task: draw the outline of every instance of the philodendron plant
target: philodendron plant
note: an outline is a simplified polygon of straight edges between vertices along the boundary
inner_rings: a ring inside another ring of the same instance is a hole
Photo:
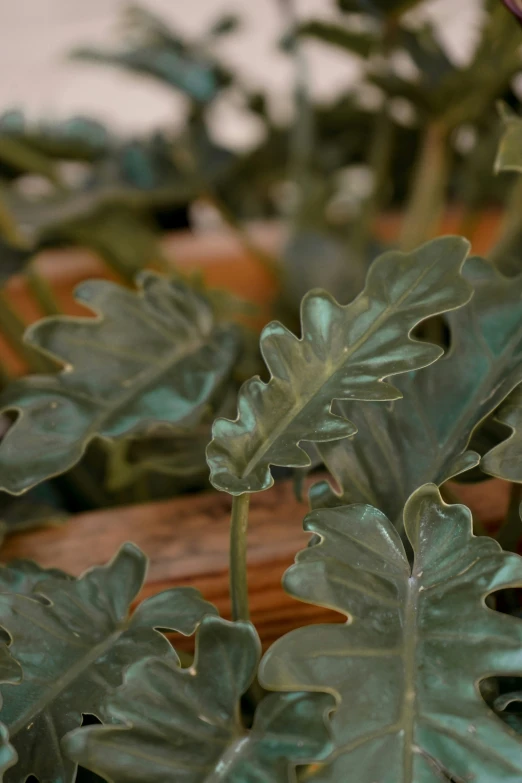
[[[78,578],[20,560],[0,570],[1,772],[6,783],[23,783],[32,775],[43,783],[73,783],[79,764],[83,781],[92,773],[114,783],[244,783],[312,781],[331,783],[519,782],[522,778],[522,743],[518,709],[522,674],[522,621],[504,611],[500,593],[522,586],[522,558],[485,536],[474,535],[470,510],[444,502],[438,485],[481,462],[467,445],[478,424],[507,397],[506,423],[514,429],[522,415],[518,385],[522,380],[522,279],[505,279],[487,261],[468,257],[467,240],[445,236],[408,253],[389,251],[372,263],[363,292],[348,305],[339,305],[331,295],[313,290],[302,300],[299,338],[277,322],[266,326],[260,341],[270,380],[251,379],[239,391],[237,418],[216,420],[207,454],[213,487],[232,495],[230,570],[232,621],[227,621],[193,588],[173,588],[149,599],[131,611],[146,574],[146,556],[131,544],[124,545],[107,566],[94,568]],[[150,305],[139,342],[129,343],[128,312],[106,310],[114,284],[91,283],[89,300],[100,315],[89,321],[46,320],[33,335],[39,348],[61,357],[65,368],[57,375],[20,381],[3,403],[19,415],[0,446],[1,483],[10,492],[20,492],[75,463],[91,439],[117,440],[160,424],[183,430],[216,393],[235,349],[233,330],[214,331],[205,318],[191,331],[179,329],[193,303],[176,284],[149,274],[142,287]],[[250,496],[273,485],[272,466],[307,469],[310,448],[319,448],[339,485],[336,491],[322,484],[312,490],[313,509],[303,524],[312,539],[283,578],[286,590],[297,600],[328,607],[346,617],[346,622],[299,628],[283,637],[263,654],[248,612],[247,533]],[[515,435],[481,460],[486,470],[522,482],[522,462]],[[417,325],[436,316],[446,318],[451,336],[449,350],[415,337]],[[165,631],[195,635],[195,659],[181,661]],[[104,347],[102,372],[95,364]]]

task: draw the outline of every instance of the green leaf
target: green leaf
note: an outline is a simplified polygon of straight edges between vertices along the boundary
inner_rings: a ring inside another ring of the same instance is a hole
[[[305,529],[321,540],[301,553],[285,577],[285,589],[301,600],[335,609],[349,617],[346,624],[326,624],[293,631],[274,644],[261,663],[260,678],[264,686],[289,691],[307,689],[330,690],[340,702],[332,720],[336,753],[332,764],[319,769],[313,780],[331,783],[353,779],[360,783],[434,783],[445,780],[490,783],[494,781],[518,781],[522,774],[522,742],[489,708],[478,692],[480,680],[493,676],[521,675],[522,624],[519,620],[487,608],[485,598],[501,588],[522,586],[522,558],[504,551],[490,538],[472,536],[472,515],[465,506],[445,506],[435,485],[426,485],[409,499],[404,512],[404,525],[414,552],[414,565],[410,567],[398,533],[382,513],[363,504],[311,513],[305,521]]]
[[[491,450],[482,458],[481,467],[488,474],[513,482],[522,482],[522,387],[518,386],[509,397],[501,408],[496,418],[500,422],[512,430],[510,437]]]
[[[495,163],[495,172],[509,171],[513,171],[522,172],[522,118],[510,112],[501,106],[501,112],[504,125],[504,131],[499,145]]]
[[[388,95],[405,97],[430,120],[440,121],[445,128],[452,129],[464,123],[479,121],[490,108],[492,103],[509,88],[510,81],[520,69],[520,47],[522,43],[522,33],[499,2],[489,3],[481,38],[471,61],[463,68],[451,67],[451,63],[444,57],[429,25],[416,32],[409,32],[399,37],[398,44],[402,44],[420,67],[418,78],[413,80],[404,79],[393,74],[376,74],[371,77]]]
[[[522,691],[514,691],[516,692],[504,693],[496,698],[493,705],[495,711],[503,721],[509,725],[518,734],[522,735],[522,711],[519,706],[522,702]]]
[[[2,410],[16,410],[21,414],[0,444],[0,469],[3,488],[12,493],[19,493],[49,477],[64,472],[80,459],[90,441],[97,436],[112,439],[150,430],[157,423],[175,425],[182,433],[198,424],[212,398],[221,395],[223,387],[229,382],[239,351],[238,333],[234,327],[216,325],[209,305],[189,288],[151,273],[139,277],[140,291],[136,293],[108,281],[90,281],[79,285],[76,298],[100,315],[97,319],[61,317],[48,318],[29,328],[25,339],[32,345],[62,360],[66,368],[56,375],[28,377],[10,385],[0,397]]]
[[[95,726],[75,731],[64,740],[65,751],[79,764],[117,783],[160,783],[170,780],[180,783],[199,783],[203,780],[232,783],[253,783],[266,780],[272,783],[285,783],[296,778],[289,776],[289,764],[323,759],[332,749],[325,723],[325,713],[333,707],[333,698],[325,694],[274,694],[264,698],[257,710],[251,731],[246,731],[240,720],[239,700],[254,679],[260,653],[259,640],[253,626],[247,623],[230,623],[216,617],[205,617],[198,630],[195,664],[189,669],[181,669],[175,655],[146,659],[127,669],[123,685],[108,700],[106,712],[112,721],[123,725]]]
[[[169,642],[157,629],[175,630],[185,634],[192,633],[205,614],[215,613],[214,607],[202,600],[198,592],[191,588],[180,588],[166,591],[143,602],[131,617],[129,608],[142,587],[146,569],[146,556],[132,544],[125,544],[107,566],[92,569],[77,580],[47,578],[35,583],[35,596],[7,593],[0,594],[0,622],[10,636],[9,650],[13,659],[23,667],[23,681],[18,685],[2,685],[3,706],[0,714],[10,733],[11,742],[18,754],[19,762],[5,778],[6,783],[23,783],[31,773],[43,781],[74,781],[75,764],[65,757],[60,746],[61,737],[81,724],[82,714],[104,715],[102,705],[108,691],[121,683],[123,668],[147,655],[167,655],[171,649]]]
[[[47,569],[43,568],[32,560],[16,560],[10,561],[8,566],[4,566],[0,567],[0,593],[8,593],[24,595],[31,595],[37,600],[38,596],[35,592],[37,586],[48,579],[59,580],[72,581],[73,577],[59,569],[53,568]],[[0,675],[0,680],[4,681],[4,677]]]
[[[340,10],[347,13],[369,13],[373,15],[394,15],[401,14],[420,2],[420,0],[338,0],[338,5]]]
[[[440,361],[421,371],[403,376],[396,382],[404,398],[384,406],[346,402],[339,404],[340,414],[355,422],[359,432],[355,439],[317,445],[320,455],[341,490],[339,495],[324,481],[311,489],[313,507],[341,505],[357,502],[369,503],[380,509],[400,527],[403,506],[412,492],[425,483],[439,484],[478,464],[479,455],[466,449],[473,431],[490,412],[494,410],[522,379],[522,278],[505,278],[489,263],[479,258],[470,258],[464,266],[464,277],[473,287],[474,295],[466,306],[446,315],[450,333],[450,349]]]
[[[327,43],[364,58],[368,57],[379,42],[380,36],[368,31],[360,32],[346,28],[341,25],[321,20],[314,20],[300,24],[298,35],[321,41]]]
[[[296,444],[302,441],[330,441],[353,435],[356,429],[351,422],[330,412],[332,401],[337,399],[390,400],[400,397],[400,392],[383,378],[428,365],[441,356],[441,348],[412,339],[409,334],[417,324],[428,316],[461,306],[469,299],[472,290],[459,274],[469,247],[465,240],[454,236],[435,240],[408,254],[392,251],[380,256],[371,266],[364,291],[350,304],[342,307],[326,292],[310,292],[303,300],[301,309],[302,339],[297,338],[277,321],[268,325],[261,335],[261,351],[272,377],[266,385],[258,377],[247,382],[239,392],[237,421],[218,419],[214,424],[212,441],[207,451],[213,485],[234,495],[266,489],[273,483],[269,466],[305,467],[310,464],[308,455]]]
[[[187,45],[158,18],[149,12],[139,9],[137,15],[133,10],[134,43],[120,50],[110,50],[97,47],[79,47],[71,52],[71,58],[88,62],[114,66],[137,73],[143,76],[152,77],[169,86],[179,90],[191,99],[203,103],[210,101],[214,98],[220,86],[219,74],[216,65],[195,48]]]
[[[8,732],[5,726],[0,723],[0,775],[2,775],[2,780],[4,780],[4,773],[16,764],[18,759],[16,752],[11,744],[10,745]]]
[[[38,152],[51,159],[93,162],[108,154],[113,142],[106,128],[97,121],[82,116],[72,117],[64,121],[54,122],[47,120],[36,124],[31,121],[27,121],[23,113],[17,110],[10,110],[0,116],[0,135],[22,141]]]
[[[90,248],[99,254],[106,264],[120,276],[130,282],[145,268],[162,259],[157,232],[142,218],[137,217],[135,213],[125,206],[104,205],[102,209],[96,209],[68,220],[58,210],[59,222],[41,228],[38,239],[42,244],[64,244]]]
[[[107,487],[111,492],[124,489],[132,485],[142,477],[152,473],[157,473],[178,478],[186,482],[199,477],[203,479],[208,473],[205,458],[205,451],[208,443],[210,427],[204,427],[201,432],[195,432],[185,437],[181,436],[159,437],[140,440],[133,440],[124,444],[121,452],[116,445],[112,451],[107,469]]]
[[[240,17],[232,13],[225,13],[217,18],[212,24],[209,31],[209,36],[212,38],[218,38],[222,36],[225,36],[237,31],[241,24]]]
[[[57,172],[54,161],[50,160],[46,155],[35,149],[23,139],[17,139],[0,133],[0,162],[4,165],[12,167],[22,173],[28,173],[41,175],[56,185],[60,185],[60,179]]]

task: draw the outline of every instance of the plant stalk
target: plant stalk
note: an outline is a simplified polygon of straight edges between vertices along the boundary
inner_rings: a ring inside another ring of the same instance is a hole
[[[45,373],[57,368],[55,365],[45,357],[40,355],[24,342],[23,338],[26,328],[26,326],[11,306],[4,291],[0,290],[0,331],[11,346],[16,352],[20,356],[27,362],[31,371]]]
[[[521,217],[522,213],[522,176],[518,176],[512,189],[500,231],[500,235],[487,258],[503,273],[509,276],[521,272],[518,254],[514,254],[516,258],[511,258],[511,253],[521,241],[522,233]]]
[[[290,138],[289,163],[290,178],[298,188],[299,194],[297,209],[299,212],[299,203],[303,202],[308,181],[311,159],[315,138],[313,113],[309,93],[309,78],[307,62],[298,33],[299,22],[296,11],[294,0],[278,0],[280,5],[288,32],[295,69],[294,92],[295,117]]]
[[[0,233],[8,243],[19,246],[24,242],[23,238],[14,219],[4,201],[1,197],[0,200]]]
[[[427,125],[415,167],[400,238],[401,249],[409,251],[420,245],[435,234],[444,208],[446,187],[448,175],[448,132],[445,126],[436,122],[432,122]]]
[[[367,199],[363,202],[359,216],[353,230],[353,242],[355,255],[362,259],[366,256],[370,237],[375,219],[382,207],[388,182],[392,160],[395,132],[395,125],[391,117],[389,100],[385,97],[382,104],[374,119],[373,130],[368,152],[367,163],[373,175],[372,189]],[[399,29],[396,19],[389,17],[386,22],[381,41],[374,52],[387,60]]]
[[[368,165],[373,175],[372,191],[363,204],[360,215],[354,228],[353,241],[355,254],[360,258],[364,258],[367,252],[370,236],[375,219],[382,206],[392,158],[394,131],[394,124],[389,113],[387,101],[385,101],[375,118],[375,124],[368,157]]]
[[[246,493],[233,498],[232,507],[230,537],[230,590],[232,609],[232,617],[234,621],[250,621],[248,594],[247,567],[247,535],[250,494]]]
[[[27,284],[33,296],[45,315],[57,315],[61,314],[61,309],[47,280],[39,274],[33,261],[28,266],[26,273]]]

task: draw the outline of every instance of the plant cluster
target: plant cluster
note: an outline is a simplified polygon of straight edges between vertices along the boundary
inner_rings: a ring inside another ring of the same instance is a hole
[[[249,252],[274,275],[278,293],[272,312],[289,327],[298,330],[298,303],[308,290],[321,286],[345,304],[361,290],[371,259],[390,246],[379,233],[377,216],[392,206],[404,208],[398,245],[408,251],[437,233],[440,216],[449,202],[459,204],[459,233],[469,235],[480,221],[482,209],[492,203],[506,204],[505,218],[490,257],[503,273],[518,272],[520,182],[493,176],[492,163],[503,123],[491,105],[501,95],[516,103],[509,84],[520,69],[521,32],[500,2],[486,1],[480,40],[467,67],[454,65],[439,42],[434,28],[412,16],[418,3],[338,1],[338,22],[296,21],[291,3],[283,3],[285,36],[280,43],[295,63],[295,122],[287,127],[273,120],[266,95],[253,94],[240,77],[223,66],[219,56],[218,41],[237,32],[238,20],[228,15],[219,19],[196,40],[187,40],[152,13],[134,6],[125,13],[124,45],[112,51],[83,47],[72,54],[83,61],[121,68],[160,82],[186,98],[188,123],[181,131],[166,130],[151,138],[121,140],[92,120],[78,119],[59,125],[31,125],[20,112],[9,112],[0,119],[0,324],[0,332],[33,374],[57,370],[56,362],[24,341],[25,319],[14,309],[6,284],[14,273],[22,273],[42,315],[61,315],[61,306],[39,267],[37,255],[45,247],[72,244],[93,248],[123,283],[131,288],[143,269],[159,272],[210,301],[216,325],[235,308],[241,318],[239,303],[168,265],[157,234],[168,212],[202,199],[212,202]],[[2,518],[19,526],[62,517],[66,512],[158,498],[207,486],[204,450],[215,414],[229,415],[240,382],[260,365],[256,339],[243,328],[228,374],[199,416],[179,429],[130,436],[121,442],[91,444],[74,470],[29,494],[21,504],[1,495]],[[316,105],[309,96],[304,43],[312,38],[360,59],[361,81],[330,106]],[[213,139],[210,118],[216,101],[230,93],[261,121],[265,137],[251,152],[238,154],[223,148]],[[284,215],[289,235],[276,258],[255,245],[242,223],[245,218]],[[137,289],[132,306],[143,311],[137,318],[147,320],[147,296]],[[369,172],[371,187],[363,192],[353,177],[362,166]],[[48,184],[40,194],[27,193],[28,179],[36,177]],[[291,183],[294,195],[283,204],[279,195]],[[113,309],[124,295],[110,287]],[[373,90],[376,104],[368,107],[363,98]],[[6,387],[11,375],[4,366],[0,382]],[[72,162],[76,167],[73,179],[68,172]],[[38,326],[30,334],[40,341]]]
[[[510,599],[522,585],[522,559],[507,546],[520,536],[520,517],[512,512],[498,535],[505,547],[478,531],[466,506],[445,503],[446,481],[479,465],[482,472],[521,483],[522,278],[505,278],[492,263],[469,255],[469,242],[456,236],[432,240],[412,252],[388,251],[371,265],[363,292],[345,306],[324,291],[311,291],[302,301],[299,337],[276,321],[262,331],[261,349],[270,379],[246,381],[239,392],[236,418],[217,418],[206,453],[213,487],[232,495],[230,558],[231,623],[193,588],[168,589],[133,608],[146,573],[146,556],[126,543],[107,566],[92,569],[79,578],[23,560],[0,569],[2,772],[6,783],[73,781],[80,768],[113,783],[152,781],[341,781],[474,781],[486,783],[517,780],[522,774],[520,703],[522,624]],[[9,492],[21,492],[76,463],[90,440],[115,440],[162,425],[182,433],[219,392],[238,347],[235,327],[215,325],[205,303],[180,284],[148,272],[137,294],[107,282],[88,282],[81,289],[82,300],[98,314],[96,319],[47,318],[29,333],[31,344],[64,363],[60,373],[19,380],[2,402],[19,415],[0,445],[1,482]],[[306,470],[316,450],[338,485],[316,484],[311,491],[312,510],[303,521],[311,540],[285,575],[284,587],[295,599],[336,610],[347,622],[303,627],[282,637],[261,656],[259,639],[249,617],[247,566],[248,513],[251,494],[271,488],[273,466]],[[499,418],[512,433],[483,455],[470,448],[474,432],[500,406]],[[522,171],[522,121],[511,117],[497,164]],[[415,336],[421,323],[442,317],[450,335],[448,349]],[[195,658],[180,659],[166,633],[195,634]],[[130,316],[141,321],[139,336],[128,328]]]
[[[386,250],[370,265],[363,289],[346,304],[326,290],[312,289],[302,298],[298,331],[276,320],[265,327],[259,341],[265,370],[236,389],[244,336],[216,304],[184,279],[152,270],[140,272],[135,289],[105,280],[83,282],[76,295],[95,317],[49,316],[28,329],[26,345],[50,370],[8,383],[0,396],[0,410],[10,423],[0,442],[0,488],[11,495],[26,497],[49,481],[78,470],[89,451],[103,456],[116,491],[154,470],[169,482],[200,476],[206,463],[214,489],[230,494],[230,622],[194,588],[174,588],[139,602],[147,566],[146,554],[126,543],[106,566],[95,567],[78,578],[25,560],[0,566],[0,777],[7,783],[70,783],[74,781],[216,783],[300,782],[417,783],[514,783],[522,778],[522,623],[519,597],[522,581],[520,502],[522,479],[522,275],[505,275],[509,253],[516,254],[521,232],[513,210],[507,215],[501,260],[470,255],[470,243],[457,235],[433,239],[414,248]],[[279,639],[263,654],[249,611],[247,554],[250,497],[271,487],[277,470],[294,471],[299,482],[317,464],[330,474],[311,486],[304,528],[311,538],[282,579],[286,590],[295,600],[331,609],[346,620],[298,628]],[[484,480],[492,476],[513,482],[511,505],[495,541],[452,496],[454,479]],[[522,119],[504,107],[496,172],[512,172],[516,197],[522,171]],[[342,0],[344,12],[365,11],[373,17],[372,33],[395,27],[409,3]],[[463,80],[460,100],[435,123],[447,131],[467,89]],[[179,635],[194,636],[194,656],[177,653]],[[97,491],[104,476],[79,472],[76,477]],[[451,89],[444,87],[441,102],[450,107]],[[312,180],[302,177],[304,195]]]

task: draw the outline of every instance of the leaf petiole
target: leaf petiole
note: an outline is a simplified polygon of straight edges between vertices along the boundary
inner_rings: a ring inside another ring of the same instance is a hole
[[[247,569],[247,535],[250,494],[246,493],[233,498],[231,518],[230,537],[230,592],[232,608],[232,617],[234,621],[249,621],[250,617],[249,611]]]

